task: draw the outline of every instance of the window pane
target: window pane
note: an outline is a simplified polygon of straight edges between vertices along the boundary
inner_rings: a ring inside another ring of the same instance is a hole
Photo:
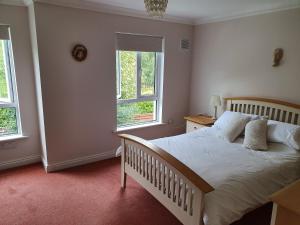
[[[0,108],[0,136],[2,136],[12,134],[16,134],[18,133],[17,124],[16,112],[16,108],[10,107],[12,108]]]
[[[137,54],[136,52],[128,51],[119,51],[120,58],[119,60],[120,64],[121,78],[121,95],[120,99],[131,99],[136,98],[136,82],[137,75],[136,77],[137,67]]]
[[[5,101],[5,102],[9,101],[8,83],[8,78],[6,73],[5,60],[5,55],[4,48],[5,50],[4,41],[2,40],[0,40],[0,101]]]
[[[156,106],[156,101],[143,101],[145,102],[127,103],[118,104],[117,109],[117,123],[118,127],[123,126],[125,126],[137,124],[143,124],[148,122],[152,122],[156,120],[156,112],[155,114]]]
[[[150,95],[154,95],[155,93],[155,73],[156,59],[155,55],[157,55],[153,52],[142,52],[141,55],[141,72],[142,70],[141,79],[141,95],[145,96]]]

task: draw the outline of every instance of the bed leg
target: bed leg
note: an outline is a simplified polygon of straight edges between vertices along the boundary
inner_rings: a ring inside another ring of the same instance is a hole
[[[122,146],[121,161],[121,185],[122,189],[125,189],[126,187],[127,173],[126,175],[125,168],[125,150],[126,152],[125,145],[125,139],[123,139],[122,142]]]
[[[122,173],[121,176],[121,185],[122,189],[125,189],[126,187],[127,174],[124,172],[120,172]]]
[[[194,207],[193,212],[194,210],[193,220],[192,224],[199,225],[204,225],[203,217],[204,201],[204,194],[203,192],[199,190],[194,196],[194,201],[195,201],[193,205],[194,205]]]

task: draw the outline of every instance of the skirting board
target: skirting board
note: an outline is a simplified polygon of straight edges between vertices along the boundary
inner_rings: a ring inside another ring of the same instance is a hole
[[[77,166],[99,161],[115,157],[115,151],[110,151],[102,153],[88,156],[86,156],[82,157],[64,161],[60,162],[53,162],[47,163],[43,158],[43,162],[46,172],[52,172],[61,170]]]
[[[41,156],[39,155],[32,155],[30,156],[26,156],[28,157],[21,158],[14,160],[3,162],[0,163],[0,170],[4,170],[17,167],[31,164],[39,162],[41,162]]]

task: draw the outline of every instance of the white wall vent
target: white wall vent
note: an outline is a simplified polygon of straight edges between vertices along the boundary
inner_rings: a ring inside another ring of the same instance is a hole
[[[187,39],[182,39],[180,42],[180,48],[183,50],[189,50],[190,48],[190,41]]]

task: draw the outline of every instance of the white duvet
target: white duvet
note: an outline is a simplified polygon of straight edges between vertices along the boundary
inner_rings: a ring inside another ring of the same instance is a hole
[[[217,137],[213,128],[205,128],[186,134],[170,137],[153,140],[151,142],[167,151],[194,171],[216,189],[205,196],[204,221],[205,225],[227,225],[241,218],[243,215],[269,201],[268,197],[273,193],[290,183],[300,178],[300,152],[281,144],[270,143],[268,151],[263,152],[251,150],[244,148],[241,144],[243,140],[239,139],[234,143],[229,143]]]

